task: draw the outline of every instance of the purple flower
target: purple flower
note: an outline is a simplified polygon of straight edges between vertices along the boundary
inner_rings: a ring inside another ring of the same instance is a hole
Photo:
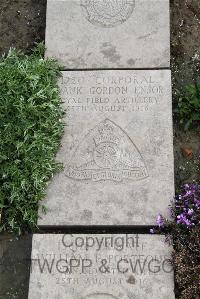
[[[183,224],[187,226],[191,226],[192,224],[190,220],[186,218],[186,217],[183,213],[177,216],[177,224]]]
[[[196,199],[195,202],[195,206],[198,208],[200,208],[200,200],[198,199]]]
[[[153,227],[151,230],[150,228],[150,233],[153,234],[155,233],[155,229]]]
[[[186,197],[194,195],[195,191],[189,190],[182,196],[185,197]]]
[[[189,184],[185,184],[182,186],[186,189],[189,188]]]
[[[187,213],[190,217],[194,212],[194,210],[193,209],[189,209],[187,212]]]
[[[195,225],[198,225],[199,221],[200,201],[200,185],[199,185],[195,183],[188,183],[190,184],[186,184],[181,187],[181,192],[175,196],[175,201],[172,203],[171,208],[171,212],[169,216],[168,217],[172,216],[176,224],[180,224],[187,227],[188,228]],[[157,217],[156,222],[160,229],[165,228],[168,224],[168,222],[170,226],[170,221],[167,221],[160,213]],[[150,233],[154,233],[157,230],[152,229]]]
[[[165,222],[163,217],[161,217],[163,216],[159,214],[157,217],[156,222],[159,227],[162,228],[165,226]]]

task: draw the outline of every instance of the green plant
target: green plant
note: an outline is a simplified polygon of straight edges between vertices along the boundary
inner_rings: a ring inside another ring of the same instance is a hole
[[[184,88],[183,92],[178,92],[178,102],[175,111],[181,124],[184,125],[184,128],[187,129],[191,127],[195,127],[195,125],[199,126],[200,122],[200,80],[193,85],[189,85]]]
[[[55,60],[49,59],[43,60],[44,48],[43,44],[38,44],[31,55],[26,55],[13,49],[10,50],[8,54],[0,59],[0,165],[0,212],[1,216],[0,225],[0,231],[7,231],[19,233],[24,230],[32,229],[36,227],[38,212],[38,203],[45,196],[45,192],[48,180],[63,166],[55,160],[55,155],[59,147],[61,137],[63,133],[64,125],[62,120],[64,112],[62,108],[57,79],[60,75],[59,66]]]

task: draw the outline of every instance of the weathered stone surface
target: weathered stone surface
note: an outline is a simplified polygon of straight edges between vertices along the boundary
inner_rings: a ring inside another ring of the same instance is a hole
[[[103,235],[99,234],[81,235],[54,235],[35,235],[33,239],[32,264],[32,269],[30,278],[29,295],[29,299],[44,299],[48,298],[59,299],[154,299],[160,298],[165,299],[174,299],[173,269],[169,261],[171,257],[171,249],[164,241],[164,237],[156,235]]]
[[[47,57],[56,57],[67,69],[88,68],[144,68],[169,67],[170,60],[169,15],[169,0],[76,0],[48,0],[46,36]]]
[[[58,160],[64,162],[64,171],[54,177],[49,185],[47,197],[45,203],[49,210],[39,221],[39,225],[142,225],[155,223],[155,217],[159,212],[165,215],[169,202],[173,198],[174,190],[172,122],[170,70],[154,71],[107,70],[105,71],[87,71],[79,72],[71,71],[63,72],[63,77],[60,84],[64,108],[66,109],[66,127],[61,148],[57,156]]]

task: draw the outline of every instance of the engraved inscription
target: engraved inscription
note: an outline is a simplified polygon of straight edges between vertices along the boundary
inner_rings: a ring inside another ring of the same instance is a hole
[[[140,180],[146,178],[148,175],[146,167],[142,157],[139,151],[125,131],[114,123],[108,119],[106,119],[88,133],[75,151],[73,155],[71,164],[66,167],[65,174],[69,177],[76,180],[90,180],[95,181],[110,180],[120,182],[125,179],[136,180]]]
[[[131,76],[103,76],[94,74],[90,84],[87,85],[86,78],[82,77],[74,78],[76,77],[64,77],[62,85],[63,93],[63,97],[65,97],[66,111],[70,113],[76,111],[85,113],[89,112],[93,113],[97,112],[104,113],[124,113],[131,112],[146,113],[163,103],[164,86],[157,82],[150,76],[145,76],[139,77],[134,74]]]
[[[113,27],[120,24],[124,23],[131,15],[134,9],[135,5],[135,0],[81,0],[81,5],[85,16],[88,21],[93,24],[102,27]]]

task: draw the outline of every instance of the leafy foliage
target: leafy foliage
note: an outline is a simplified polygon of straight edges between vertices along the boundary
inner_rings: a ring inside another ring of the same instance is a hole
[[[25,55],[13,49],[10,50],[7,56],[3,56],[0,60],[0,165],[0,212],[1,216],[0,227],[0,231],[8,231],[18,233],[26,229],[31,229],[36,227],[38,212],[38,203],[45,195],[45,191],[48,181],[55,173],[61,169],[61,164],[55,161],[55,155],[58,149],[64,126],[62,120],[64,112],[61,106],[61,101],[57,84],[57,79],[60,75],[59,66],[56,61],[49,59],[43,60],[44,48],[43,44],[38,44],[31,55]]]
[[[191,127],[195,127],[197,124],[198,128],[200,124],[200,80],[195,84],[186,86],[183,92],[178,92],[178,102],[177,107],[175,110],[180,121],[180,123],[184,125],[185,129],[187,129]]]

